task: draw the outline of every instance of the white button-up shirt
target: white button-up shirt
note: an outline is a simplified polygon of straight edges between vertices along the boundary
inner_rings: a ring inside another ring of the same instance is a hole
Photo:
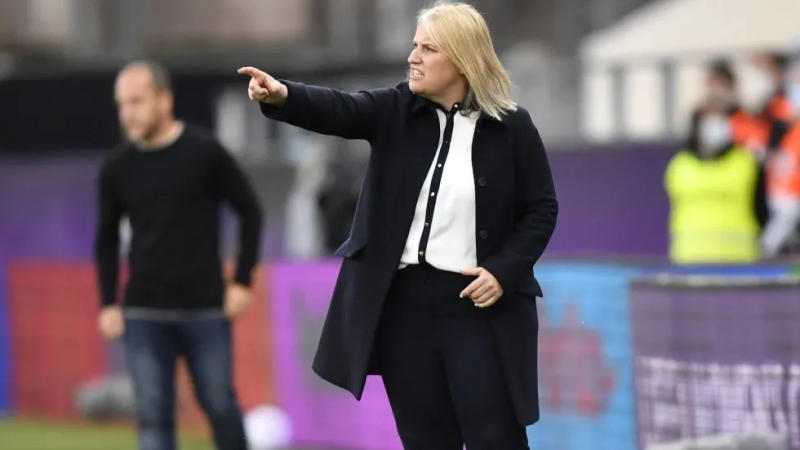
[[[442,146],[447,118],[445,112],[436,108],[440,129],[438,149],[419,194],[414,215],[400,264],[401,269],[411,264],[419,264],[420,241],[424,228],[430,227],[430,233],[424,257],[428,264],[440,270],[457,272],[477,266],[475,193],[472,159],[472,143],[479,114],[476,110],[466,115],[455,111],[452,133],[450,137],[449,151],[443,166],[437,168],[439,156]],[[431,192],[431,181],[437,169],[443,171],[438,192]],[[437,197],[431,223],[426,223],[426,211],[430,197]]]

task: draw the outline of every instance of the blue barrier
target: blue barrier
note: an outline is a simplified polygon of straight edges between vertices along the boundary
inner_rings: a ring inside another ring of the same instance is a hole
[[[572,263],[550,263],[537,266],[536,274],[543,287],[545,298],[539,300],[539,385],[541,413],[540,421],[527,429],[532,448],[538,450],[636,450],[636,427],[633,376],[633,359],[628,292],[629,279],[640,271],[634,268],[604,264]]]
[[[665,273],[673,275],[697,275],[720,276],[756,276],[762,278],[768,278],[781,277],[790,273],[790,268],[785,265],[689,265],[685,266],[669,265],[648,267],[643,271],[645,275],[650,275],[660,273]]]

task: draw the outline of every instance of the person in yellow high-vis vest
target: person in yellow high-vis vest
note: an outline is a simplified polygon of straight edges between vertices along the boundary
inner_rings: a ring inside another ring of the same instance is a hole
[[[668,164],[664,178],[665,187],[670,203],[670,258],[676,264],[720,264],[757,262],[760,257],[759,236],[761,227],[766,220],[766,206],[763,173],[757,160],[748,149],[732,145],[732,131],[729,117],[712,107],[706,107],[696,112],[693,116],[691,133],[686,148],[678,152]]]

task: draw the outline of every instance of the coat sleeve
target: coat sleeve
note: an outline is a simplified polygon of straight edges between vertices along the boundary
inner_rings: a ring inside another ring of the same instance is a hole
[[[502,245],[500,251],[488,257],[481,265],[497,278],[505,292],[516,292],[527,278],[532,277],[533,266],[545,249],[555,228],[558,206],[550,168],[541,138],[527,111],[521,108],[511,124],[514,143],[515,163],[515,219],[514,230]]]
[[[371,140],[375,134],[381,118],[385,113],[398,93],[396,88],[384,88],[348,93],[329,88],[315,86],[284,80],[279,80],[288,87],[288,95],[284,104],[278,107],[260,102],[261,112],[267,117],[292,124],[311,131],[351,139],[362,139]]]

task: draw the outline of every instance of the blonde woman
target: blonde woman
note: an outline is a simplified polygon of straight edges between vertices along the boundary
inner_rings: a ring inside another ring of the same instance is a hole
[[[390,88],[348,93],[274,78],[255,67],[240,68],[239,73],[250,75],[249,94],[267,117],[321,133],[369,141],[371,155],[349,239],[335,253],[344,258],[313,367],[321,377],[361,397],[367,373],[382,375],[404,449],[462,449],[528,449],[525,426],[538,420],[537,377],[537,321],[535,297],[542,294],[531,269],[547,245],[556,223],[557,204],[549,166],[541,140],[528,112],[511,100],[508,75],[496,56],[484,18],[467,4],[439,4],[420,13],[409,59],[408,80]]]

